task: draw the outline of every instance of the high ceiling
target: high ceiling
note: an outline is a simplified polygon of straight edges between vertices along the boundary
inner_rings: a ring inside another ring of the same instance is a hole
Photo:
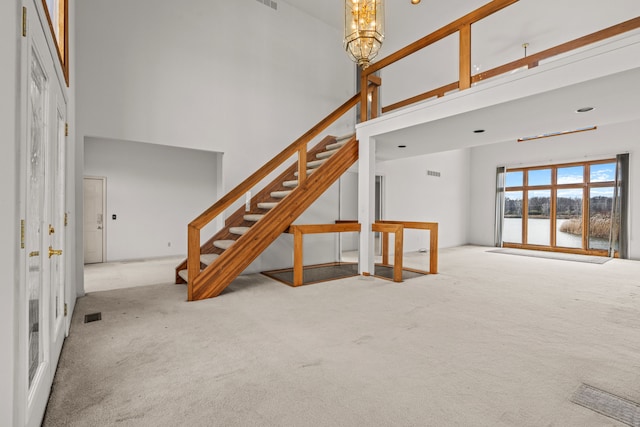
[[[491,124],[492,129],[483,134],[473,136],[481,143],[499,142],[519,137],[553,132],[595,124],[602,125],[621,121],[640,120],[640,106],[632,92],[624,88],[636,87],[640,72],[634,71],[577,85],[571,85],[561,90],[532,97],[516,102],[447,118],[421,126],[415,126],[378,138],[377,158],[385,159],[413,156],[438,151],[437,143],[412,145],[402,152],[397,150],[397,145],[423,139],[427,133],[430,141],[447,141],[446,147],[450,149],[467,141],[473,129],[486,127]],[[640,15],[640,0],[616,0],[615,8],[603,1],[566,0],[521,0],[473,26],[472,57],[474,72],[489,69],[524,56],[523,43],[529,43],[528,54],[534,53],[619,23]],[[409,0],[386,0],[386,35],[381,58],[489,2],[489,0],[423,0],[419,5],[412,5]],[[403,60],[383,71],[382,104],[386,105],[416,94],[457,80],[457,39],[451,38],[431,47],[419,58]],[[342,32],[344,0],[283,0]],[[574,109],[596,103],[600,105],[595,111],[586,115],[576,115]],[[531,113],[523,117],[522,111]]]

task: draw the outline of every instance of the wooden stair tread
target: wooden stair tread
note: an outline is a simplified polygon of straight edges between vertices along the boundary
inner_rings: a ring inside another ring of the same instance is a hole
[[[273,199],[274,198],[280,199],[285,197],[292,193],[293,190],[289,190],[285,191],[279,191],[271,192],[270,195]]]
[[[232,234],[239,235],[243,235],[250,230],[250,227],[231,227],[228,231]]]
[[[181,269],[178,273],[179,277],[180,277],[186,282],[188,282],[188,273],[186,269],[182,270]]]
[[[256,222],[263,218],[264,216],[264,214],[246,214],[248,215],[244,215],[243,219],[246,221],[252,222]]]
[[[203,264],[207,265],[207,266],[214,262],[219,256],[218,254],[201,254],[200,258],[200,262]]]
[[[230,248],[236,241],[234,240],[218,240],[213,242],[213,246],[217,247],[217,248],[225,250]]]
[[[273,209],[276,205],[277,207],[278,202],[261,202],[263,203],[258,203],[258,205],[257,205],[259,209]]]
[[[309,175],[313,173],[314,171],[315,173],[315,169],[307,169],[306,173],[308,174],[306,175]],[[297,170],[294,174],[294,176],[298,177],[298,172]]]
[[[320,152],[316,154],[316,158],[319,159],[326,159],[330,157],[338,151],[340,149],[336,149],[332,150],[329,150]]]
[[[328,159],[323,159],[319,160],[311,161],[307,162],[307,167],[310,168],[316,168],[320,166],[325,163]]]
[[[298,180],[293,180],[289,181],[285,181],[282,185],[287,188],[294,188],[298,186],[299,182]]]

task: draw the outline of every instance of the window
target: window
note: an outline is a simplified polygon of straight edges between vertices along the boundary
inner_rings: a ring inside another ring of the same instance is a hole
[[[68,0],[42,0],[45,11],[53,38],[56,44],[58,56],[61,63],[63,72],[67,85],[69,85],[68,42]]]
[[[612,210],[614,199],[616,164],[614,160],[600,161],[513,169],[507,170],[505,180],[503,227],[502,234],[504,246],[581,253],[605,255],[609,247],[612,222]]]

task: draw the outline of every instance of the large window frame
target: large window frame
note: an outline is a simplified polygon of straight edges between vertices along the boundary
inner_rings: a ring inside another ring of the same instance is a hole
[[[68,34],[69,30],[68,19],[68,0],[42,0],[42,4],[45,12],[53,40],[55,44],[58,57],[60,61],[66,84],[69,87],[69,39]]]
[[[609,159],[537,166],[531,167],[507,168],[505,173],[522,172],[522,185],[514,186],[505,186],[504,190],[506,195],[510,192],[520,192],[522,196],[521,208],[522,218],[521,222],[522,232],[520,242],[513,242],[503,241],[503,247],[541,250],[559,252],[607,256],[609,250],[590,248],[589,231],[582,231],[582,248],[573,248],[556,245],[557,204],[557,198],[558,190],[582,190],[582,230],[589,230],[590,224],[590,195],[592,189],[612,187],[616,185],[615,176],[609,181],[591,180],[591,168],[596,165],[616,163],[616,158]],[[549,228],[549,245],[531,244],[528,234],[529,204],[529,193],[535,191],[550,191]],[[557,179],[558,175],[558,169],[570,168],[573,167],[583,167],[583,178],[581,182],[559,184]],[[541,185],[529,184],[529,172],[542,171],[550,170],[550,182]]]

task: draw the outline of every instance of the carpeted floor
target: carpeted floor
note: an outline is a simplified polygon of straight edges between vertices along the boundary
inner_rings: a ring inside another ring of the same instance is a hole
[[[487,252],[495,253],[542,258],[563,261],[584,262],[582,263],[602,264],[608,262],[611,258],[607,257],[566,253],[545,251],[508,248],[502,248],[490,250]]]
[[[218,298],[188,304],[184,286],[165,284],[92,293],[78,300],[69,337],[65,343],[44,422],[45,426],[340,426],[621,426],[625,424],[570,401],[583,383],[636,403],[640,401],[640,262],[613,259],[604,265],[549,260],[540,258],[496,256],[483,248],[470,246],[440,251],[440,274],[419,277],[400,284],[378,279],[351,278],[293,289],[259,275],[241,276]],[[405,257],[406,265],[426,269],[429,256]],[[102,312],[102,321],[82,323],[84,314]]]

